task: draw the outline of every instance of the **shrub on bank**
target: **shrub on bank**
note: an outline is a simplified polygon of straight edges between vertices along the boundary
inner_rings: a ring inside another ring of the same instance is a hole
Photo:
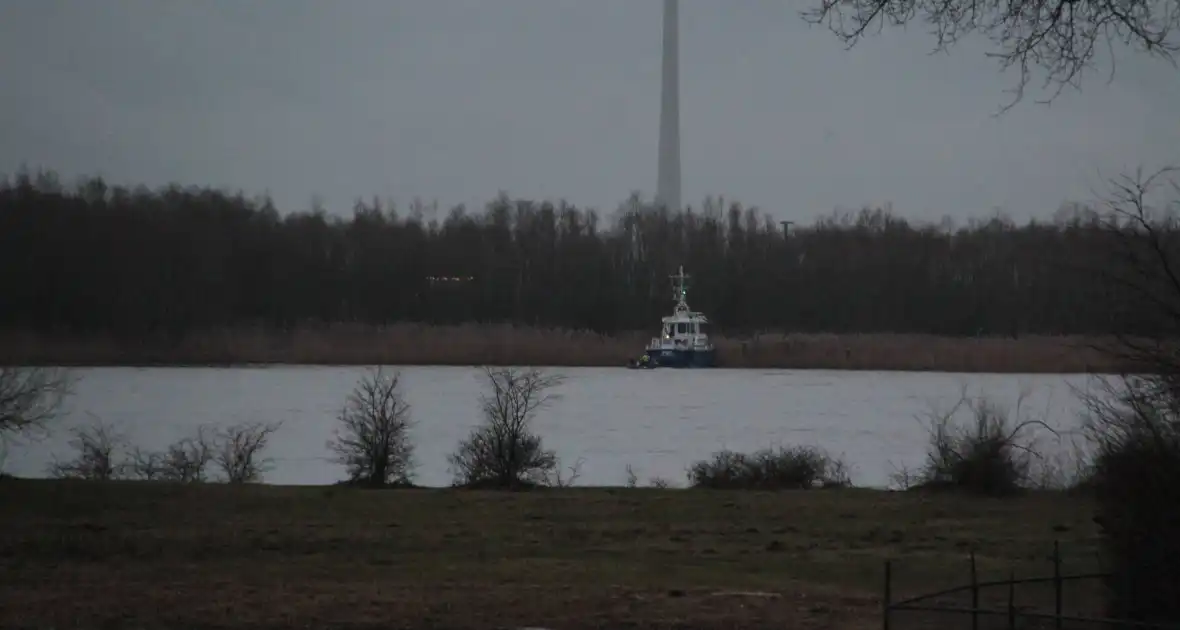
[[[381,366],[368,371],[357,383],[337,417],[338,427],[326,446],[334,453],[334,461],[346,467],[348,484],[372,487],[399,486],[410,485],[413,471],[413,444],[408,434],[412,426],[410,405],[404,399],[400,385],[400,372],[387,373]]]
[[[1175,535],[1180,525],[1180,415],[1175,377],[1126,378],[1120,384],[1104,383],[1102,395],[1084,397],[1090,412],[1085,431],[1095,450],[1092,487],[1096,500],[1100,551],[1110,574],[1107,580],[1107,617],[1146,622],[1173,622],[1180,617],[1180,539]]]
[[[843,487],[852,486],[846,464],[840,459],[832,456],[818,447],[806,446],[793,446],[763,449],[752,453],[746,453],[724,450],[714,453],[710,459],[698,461],[688,468],[688,486],[695,488],[730,489],[799,489]]]
[[[1071,475],[1062,462],[1037,453],[1035,436],[1025,434],[1035,424],[1054,431],[1039,419],[1011,413],[984,399],[971,400],[964,395],[949,413],[937,414],[930,420],[930,446],[925,464],[902,486],[929,489],[946,489],[996,497],[1031,488],[1059,488],[1077,483],[1078,473]],[[483,419],[448,457],[455,487],[476,488],[562,487],[572,485],[579,475],[581,460],[564,473],[554,451],[546,448],[531,424],[536,413],[554,398],[552,391],[564,378],[531,368],[484,368],[490,390],[480,398]],[[217,431],[203,429],[156,452],[125,448],[125,440],[100,422],[94,426],[75,428],[76,459],[53,467],[53,476],[95,479],[123,478],[191,482],[207,481],[209,466],[219,466],[225,480],[232,482],[260,481],[268,460],[260,456],[277,425],[244,424]],[[410,407],[401,395],[398,374],[375,368],[360,380],[344,405],[335,439],[327,443],[350,474],[344,484],[382,487],[411,485]],[[739,489],[796,489],[852,486],[846,462],[815,446],[786,446],[745,453],[723,450],[693,464],[687,469],[688,487]],[[626,486],[637,487],[639,479],[628,466]],[[956,423],[959,410],[971,411],[968,423]],[[651,487],[670,487],[666,479],[651,479]]]
[[[562,476],[559,462],[554,451],[544,448],[541,436],[533,431],[532,422],[538,411],[550,403],[554,396],[551,391],[563,381],[563,376],[547,374],[535,368],[484,368],[490,392],[480,397],[483,420],[459,444],[455,452],[448,457],[454,480],[453,485],[470,488],[509,489],[554,485],[561,486],[572,484],[572,479]],[[578,472],[576,467],[571,470],[570,477],[576,477]]]
[[[70,429],[71,438],[69,444],[75,451],[74,459],[63,462],[54,462],[47,468],[51,477],[82,479],[104,481],[119,478],[127,468],[126,464],[120,461],[123,451],[126,446],[126,437],[109,424],[92,415],[90,425],[80,425]]]
[[[209,466],[220,468],[222,482],[243,483],[260,482],[271,461],[263,456],[271,436],[282,423],[241,423],[216,430],[200,427],[194,436],[179,439],[161,451],[152,451],[130,446],[127,436],[116,431],[114,427],[95,417],[89,425],[82,425],[72,428],[70,445],[74,450],[73,458],[64,462],[55,462],[49,466],[50,477],[102,481],[120,479],[154,480],[187,483],[196,483],[209,481]]]
[[[1041,418],[1029,416],[1022,411],[1023,393],[1012,413],[987,398],[969,398],[965,392],[948,412],[930,414],[928,421],[929,443],[925,462],[913,476],[906,471],[895,479],[904,489],[952,491],[984,496],[1008,496],[1052,484],[1071,484],[1061,463],[1050,459],[1041,452],[1034,430],[1039,427],[1058,437],[1058,433]],[[966,422],[958,422],[961,413],[967,411]]]

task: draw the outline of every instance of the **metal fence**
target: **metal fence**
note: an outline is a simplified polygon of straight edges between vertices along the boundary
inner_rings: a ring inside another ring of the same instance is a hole
[[[1011,571],[1008,579],[979,581],[974,551],[969,556],[970,581],[965,584],[898,600],[893,599],[893,562],[886,560],[884,573],[883,630],[908,630],[931,628],[959,628],[975,630],[1121,630],[1125,629],[1180,630],[1180,623],[1152,623],[1102,617],[1101,588],[1095,588],[1096,584],[1110,577],[1108,573],[1099,572],[1066,574],[1062,572],[1060,548],[1055,542],[1052,559],[1053,573],[1046,576],[1018,578]],[[1088,583],[1091,588],[1075,588]]]

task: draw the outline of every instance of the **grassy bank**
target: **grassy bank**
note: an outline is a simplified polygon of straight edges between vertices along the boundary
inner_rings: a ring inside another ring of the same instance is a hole
[[[170,342],[146,340],[124,341],[96,338],[43,337],[19,332],[0,333],[0,363],[35,365],[182,365],[283,364],[491,365],[618,366],[639,355],[652,335],[646,331],[608,337],[586,332],[492,326],[419,326],[407,324],[376,328],[343,325],[286,332],[255,330],[210,331]],[[845,335],[774,333],[740,339],[717,337],[719,364],[725,367],[1017,373],[1075,373],[1116,371],[1117,365],[1091,348],[1088,340],[1070,337],[970,338],[883,334]]]
[[[1067,572],[1093,568],[1092,506],[1084,499],[1042,493],[1005,501],[858,490],[763,492],[587,488],[508,493],[449,490],[364,490],[344,488],[0,480],[0,566],[0,627],[408,627],[473,628],[537,626],[556,628],[645,627],[878,627],[883,559],[895,558],[896,597],[967,581],[966,550],[976,548],[982,578],[1048,572],[1052,540],[1060,539]]]

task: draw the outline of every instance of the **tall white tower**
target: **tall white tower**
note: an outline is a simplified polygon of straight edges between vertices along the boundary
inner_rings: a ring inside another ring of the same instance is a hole
[[[658,176],[656,202],[675,212],[681,209],[680,125],[679,118],[679,87],[678,0],[664,0],[663,21],[663,40]]]

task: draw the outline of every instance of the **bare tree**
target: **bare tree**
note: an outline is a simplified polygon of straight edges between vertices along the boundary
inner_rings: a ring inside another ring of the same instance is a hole
[[[1146,176],[1141,172],[1115,179],[1101,219],[1109,255],[1097,275],[1110,294],[1106,302],[1114,307],[1112,318],[1125,333],[1116,335],[1115,343],[1098,347],[1118,358],[1124,372],[1113,378],[1095,378],[1096,388],[1081,393],[1089,413],[1084,429],[1095,458],[1089,471],[1097,501],[1101,548],[1111,576],[1107,583],[1107,616],[1150,622],[1174,620],[1180,613],[1180,546],[1172,535],[1180,512],[1180,390],[1180,360],[1176,336],[1180,326],[1180,222],[1177,218],[1180,191],[1171,168]]]
[[[281,422],[270,423],[250,422],[215,430],[204,426],[198,428],[196,435],[179,439],[162,451],[154,451],[133,447],[122,466],[128,476],[139,479],[192,483],[209,481],[209,464],[215,464],[220,469],[227,483],[247,483],[259,481],[271,462],[261,456],[272,434],[281,426]]]
[[[126,471],[131,477],[149,481],[163,479],[166,475],[166,469],[164,463],[164,454],[159,452],[145,450],[138,447],[133,447],[128,455],[126,466]]]
[[[1131,439],[1123,434],[1129,429],[1117,419],[1128,413],[1151,425],[1150,433],[1161,431],[1180,416],[1180,348],[1176,336],[1180,326],[1180,184],[1177,180],[1180,170],[1171,166],[1146,175],[1142,170],[1112,180],[1097,222],[1106,236],[1105,249],[1107,256],[1088,268],[1106,289],[1106,301],[1112,309],[1109,315],[1115,324],[1114,344],[1095,344],[1095,348],[1116,357],[1125,370],[1116,379],[1097,378],[1097,392],[1082,393],[1093,414],[1088,429],[1093,437]]]
[[[1106,257],[1087,267],[1085,271],[1095,276],[1106,289],[1106,302],[1112,306],[1116,343],[1112,345],[1101,345],[1096,348],[1113,355],[1123,364],[1133,368],[1149,368],[1155,375],[1150,381],[1136,381],[1136,387],[1151,385],[1159,388],[1157,396],[1180,397],[1180,357],[1171,337],[1180,321],[1180,189],[1175,178],[1180,171],[1169,166],[1147,175],[1141,169],[1133,175],[1120,176],[1110,182],[1110,189],[1096,222],[1104,232]]]
[[[260,481],[264,472],[270,467],[271,459],[260,456],[267,446],[270,437],[282,424],[278,422],[271,423],[252,422],[230,426],[218,432],[213,455],[213,460],[221,469],[228,483],[248,483]]]
[[[0,439],[13,436],[42,433],[46,431],[48,423],[58,415],[66,397],[71,393],[73,380],[66,371],[54,368],[0,366]]]
[[[411,408],[402,395],[399,387],[400,373],[387,374],[382,366],[369,371],[358,383],[340,412],[334,438],[328,442],[328,448],[335,453],[337,462],[345,466],[351,482],[377,486],[411,483],[413,446],[408,433],[412,427]]]
[[[72,428],[70,445],[76,452],[75,458],[66,462],[55,462],[49,466],[48,472],[53,477],[104,481],[114,479],[120,476],[123,470],[120,460],[121,451],[126,447],[126,438],[112,426],[91,413],[92,424]]]
[[[946,51],[965,36],[980,35],[989,39],[997,50],[990,54],[1001,62],[1001,69],[1018,68],[1020,78],[1014,89],[1014,98],[1004,109],[1009,108],[1021,99],[1035,69],[1045,72],[1044,87],[1054,89],[1046,102],[1054,100],[1067,86],[1079,87],[1084,70],[1092,67],[1098,47],[1105,44],[1113,53],[1113,44],[1120,43],[1171,61],[1178,44],[1173,35],[1180,20],[1180,8],[1170,0],[819,0],[818,5],[804,12],[804,19],[815,24],[824,24],[851,48],[871,29],[905,25],[918,20],[925,22],[935,37],[935,51]]]
[[[1168,167],[1146,175],[1142,170],[1113,179],[1097,222],[1106,234],[1106,256],[1087,269],[1104,287],[1116,331],[1113,343],[1095,343],[1093,347],[1115,358],[1124,371],[1115,377],[1093,377],[1094,390],[1078,392],[1089,410],[1086,426],[1087,438],[1103,453],[1149,437],[1152,442],[1180,438],[1180,349],[1175,338],[1180,322],[1180,185],[1176,180],[1180,170]]]
[[[164,453],[159,456],[162,469],[159,479],[167,481],[190,483],[199,483],[207,481],[207,468],[214,458],[214,440],[209,429],[203,426],[198,428],[196,436],[183,438],[168,446]]]
[[[456,485],[503,487],[514,487],[524,485],[551,485],[553,472],[559,467],[555,452],[543,448],[541,437],[531,430],[531,422],[537,412],[553,400],[552,389],[564,381],[561,375],[549,375],[538,369],[502,368],[483,368],[491,391],[481,396],[483,423],[472,430],[449,458]]]

